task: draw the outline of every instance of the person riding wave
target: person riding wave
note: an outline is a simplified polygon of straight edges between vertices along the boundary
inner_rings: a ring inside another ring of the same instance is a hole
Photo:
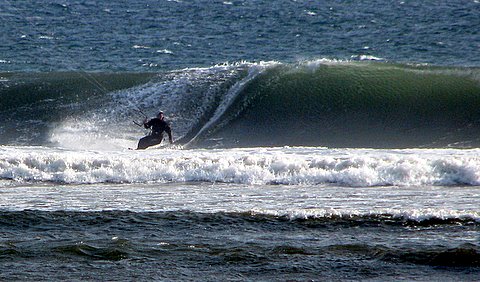
[[[164,120],[164,114],[161,110],[158,114],[156,118],[150,119],[147,123],[147,119],[144,120],[143,125],[147,129],[151,128],[151,134],[140,139],[138,143],[137,150],[141,149],[145,149],[151,146],[157,145],[161,143],[163,139],[163,132],[166,132],[168,135],[170,144],[173,144],[173,140],[171,128],[169,124]]]

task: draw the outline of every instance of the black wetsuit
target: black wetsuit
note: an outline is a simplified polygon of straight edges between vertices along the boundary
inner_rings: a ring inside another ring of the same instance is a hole
[[[162,143],[163,137],[163,132],[166,132],[168,135],[170,140],[172,140],[172,135],[170,126],[167,122],[158,118],[154,118],[146,123],[144,123],[144,127],[148,129],[148,128],[152,128],[151,134],[140,139],[138,145],[137,149],[145,149],[148,147]]]

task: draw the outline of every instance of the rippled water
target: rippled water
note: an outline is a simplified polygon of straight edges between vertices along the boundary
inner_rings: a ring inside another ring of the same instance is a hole
[[[478,52],[480,36],[478,32],[480,4],[474,0],[450,1],[322,1],[276,1],[274,5],[265,1],[158,1],[146,0],[134,2],[124,0],[116,2],[75,0],[38,2],[32,1],[5,1],[2,5],[2,21],[8,24],[3,26],[0,65],[3,70],[49,71],[54,70],[95,70],[138,71],[166,69],[176,69],[195,66],[208,66],[229,61],[294,61],[327,57],[333,59],[362,59],[379,58],[399,62],[424,63],[470,66],[479,66]]]

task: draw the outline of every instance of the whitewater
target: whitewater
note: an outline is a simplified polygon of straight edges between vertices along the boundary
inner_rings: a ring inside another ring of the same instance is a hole
[[[0,177],[18,182],[49,182],[63,184],[128,183],[187,183],[191,182],[226,183],[253,185],[322,185],[331,184],[355,187],[394,186],[478,186],[480,182],[480,159],[478,149],[464,150],[442,149],[380,150],[362,149],[336,149],[304,147],[292,147],[270,148],[189,150],[175,149],[152,149],[142,152],[122,151],[118,152],[76,151],[35,147],[4,147],[0,148],[2,155],[0,162]]]

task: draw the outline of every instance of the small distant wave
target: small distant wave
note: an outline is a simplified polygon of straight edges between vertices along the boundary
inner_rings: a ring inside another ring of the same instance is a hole
[[[444,226],[449,227],[467,226],[473,229],[480,227],[480,215],[445,218],[440,218],[436,216],[426,216],[422,220],[403,217],[392,214],[373,214],[367,215],[345,214],[341,216],[334,216],[330,215],[305,218],[292,218],[285,216],[278,216],[253,211],[237,212],[223,212],[203,213],[184,210],[155,212],[137,212],[117,210],[101,211],[53,211],[26,210],[22,211],[0,211],[0,221],[1,227],[19,228],[24,227],[36,227],[56,225],[60,228],[65,228],[70,225],[82,225],[86,222],[90,222],[92,226],[101,227],[110,223],[112,227],[119,227],[123,221],[135,226],[139,226],[164,220],[176,220],[193,224],[219,224],[234,223],[241,224],[290,225],[294,228],[307,228],[314,229],[337,226],[347,228],[355,227],[370,228],[382,227],[387,228],[427,228]]]
[[[427,248],[423,247],[419,249],[411,248],[404,248],[398,249],[390,247],[379,246],[375,246],[364,244],[353,244],[351,245],[341,245],[331,246],[327,248],[326,252],[343,252],[351,254],[362,255],[368,258],[375,259],[391,263],[410,263],[424,265],[443,267],[480,267],[480,251],[477,245],[465,245],[454,248],[449,248],[433,247]]]
[[[381,225],[421,227],[437,226],[442,225],[480,225],[480,213],[472,211],[453,211],[445,209],[427,209],[407,209],[403,210],[385,209],[379,209],[366,212],[351,210],[321,209],[286,209],[282,211],[252,210],[248,214],[255,217],[271,217],[293,221],[312,227],[316,226],[331,225],[366,226],[381,226]]]
[[[88,258],[94,260],[118,261],[129,258],[129,254],[124,245],[129,241],[120,240],[117,244],[118,238],[117,240],[113,239],[111,242],[110,246],[100,247],[81,242],[67,245],[58,246],[54,248],[54,251],[60,254],[65,255],[75,256]]]

